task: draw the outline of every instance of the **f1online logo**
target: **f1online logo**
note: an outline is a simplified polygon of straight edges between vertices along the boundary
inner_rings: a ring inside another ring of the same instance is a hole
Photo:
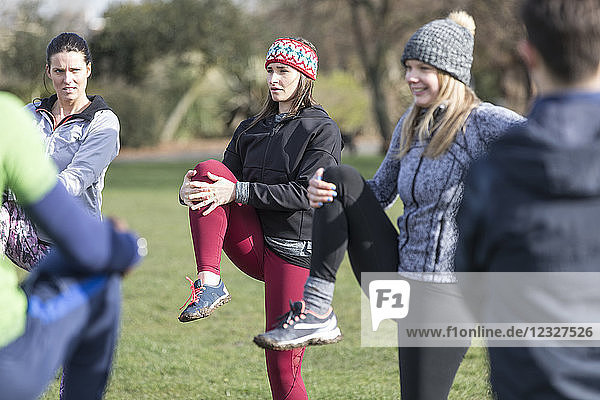
[[[377,331],[382,320],[389,319],[400,319],[406,317],[409,310],[410,290],[410,286],[408,282],[403,280],[375,280],[369,283],[369,292],[372,326],[372,331]]]

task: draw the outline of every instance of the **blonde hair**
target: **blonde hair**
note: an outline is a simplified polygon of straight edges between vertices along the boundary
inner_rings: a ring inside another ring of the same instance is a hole
[[[400,145],[397,156],[402,157],[407,153],[416,137],[422,142],[431,139],[422,155],[432,158],[435,158],[445,153],[453,142],[459,131],[464,130],[464,124],[473,109],[477,107],[481,102],[472,89],[447,73],[436,68],[439,85],[439,92],[434,102],[426,108],[420,107],[413,103],[412,109],[406,117],[402,125]],[[463,11],[451,13],[447,18],[468,29],[474,36],[475,26],[472,17]]]
[[[478,106],[481,102],[475,93],[468,87],[448,74],[437,70],[440,87],[439,93],[435,102],[425,109],[415,104],[403,122],[400,143],[399,156],[406,155],[415,137],[422,142],[431,139],[424,152],[425,157],[435,158],[445,153],[454,140],[458,132],[464,129],[464,124],[472,110]],[[444,111],[440,114],[435,112],[439,109]]]

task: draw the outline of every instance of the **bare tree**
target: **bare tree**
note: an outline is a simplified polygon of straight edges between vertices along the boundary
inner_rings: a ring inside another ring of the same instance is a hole
[[[382,83],[386,68],[386,55],[390,48],[388,35],[390,10],[389,0],[382,0],[378,2],[366,0],[347,0],[351,8],[352,24],[352,30],[362,66],[365,72],[365,77],[369,85],[371,95],[373,112],[383,139],[382,147],[384,151],[388,146],[391,135],[391,124],[387,108],[386,93],[382,87]],[[361,13],[366,14],[366,18],[361,18]],[[366,23],[368,27],[362,26]]]

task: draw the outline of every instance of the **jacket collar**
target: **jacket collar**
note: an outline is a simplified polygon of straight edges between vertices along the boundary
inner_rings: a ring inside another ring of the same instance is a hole
[[[92,96],[87,96],[91,103],[90,105],[81,112],[76,114],[72,114],[70,117],[83,119],[87,121],[92,121],[94,117],[96,112],[103,110],[111,110],[102,97],[98,95],[94,95]],[[52,108],[57,100],[57,95],[55,94],[49,97],[41,99],[35,99],[33,103],[37,111],[44,111],[52,114]]]
[[[321,105],[316,105],[303,108],[295,115],[291,116],[287,114],[278,122],[281,123],[300,118],[329,118],[329,116],[326,112]],[[275,123],[276,115],[272,115],[265,118],[262,122],[265,126],[269,126]]]
[[[588,103],[600,103],[600,92],[572,91],[567,91],[567,92],[548,94],[550,95],[540,96],[535,99],[530,112],[530,117],[535,115],[540,109],[553,104],[559,104],[563,105],[567,104]]]

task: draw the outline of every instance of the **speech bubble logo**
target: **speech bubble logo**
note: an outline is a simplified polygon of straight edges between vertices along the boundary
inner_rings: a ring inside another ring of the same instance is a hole
[[[377,331],[381,322],[386,319],[400,319],[406,317],[409,310],[410,290],[410,286],[408,282],[403,280],[374,280],[369,283],[369,293],[371,314],[372,326],[372,331]]]

